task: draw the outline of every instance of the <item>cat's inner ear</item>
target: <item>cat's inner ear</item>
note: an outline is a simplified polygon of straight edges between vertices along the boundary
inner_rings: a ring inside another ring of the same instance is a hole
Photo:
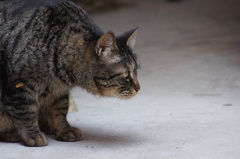
[[[115,51],[118,49],[116,44],[116,40],[115,36],[113,32],[108,32],[105,34],[99,39],[95,48],[96,53],[99,57],[99,58],[102,62],[110,64],[111,63],[115,63],[119,61],[120,59],[120,57],[118,57]]]
[[[132,49],[134,49],[136,43],[137,33],[137,28],[130,36],[127,41],[127,46]]]

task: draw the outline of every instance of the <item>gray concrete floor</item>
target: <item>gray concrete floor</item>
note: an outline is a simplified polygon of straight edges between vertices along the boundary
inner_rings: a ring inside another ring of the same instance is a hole
[[[56,141],[49,135],[49,143],[48,147],[34,148],[25,147],[17,143],[0,143],[0,158],[19,158],[64,159],[68,158],[99,159],[240,159],[240,15],[240,0],[184,0],[178,3],[169,3],[164,0],[135,0],[136,5],[109,12],[94,14],[93,18],[100,27],[105,31],[111,30],[119,34],[136,26],[140,27],[136,50],[142,67],[139,71],[139,78],[142,88],[138,95],[129,101],[121,101],[113,99],[95,97],[79,89],[73,89],[73,95],[78,106],[79,112],[68,115],[68,119],[72,125],[80,128],[84,134],[84,140],[80,142],[69,143]]]

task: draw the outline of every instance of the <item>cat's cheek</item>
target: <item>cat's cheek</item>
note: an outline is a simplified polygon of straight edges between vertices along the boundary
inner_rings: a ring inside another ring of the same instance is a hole
[[[117,88],[102,88],[101,90],[101,94],[99,95],[110,97],[118,97],[119,95],[117,92]]]

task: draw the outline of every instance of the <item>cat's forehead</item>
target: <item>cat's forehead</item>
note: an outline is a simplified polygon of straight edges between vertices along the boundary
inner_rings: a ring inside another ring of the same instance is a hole
[[[128,47],[127,45],[123,45],[120,43],[119,45],[118,43],[118,48],[119,52],[118,53],[120,57],[121,55],[122,62],[127,65],[129,65],[127,66],[131,69],[137,68],[138,66],[137,61],[137,57],[133,50]]]
[[[137,69],[138,68],[138,64],[136,55],[132,52],[127,54],[128,56],[128,61],[130,62],[127,63],[129,68],[132,70]]]
[[[136,56],[132,51],[130,52],[126,52],[126,55],[124,59],[123,60],[126,66],[125,67],[130,71],[134,70],[138,68],[138,64],[137,61]]]
[[[114,72],[118,74],[126,72],[135,70],[136,68],[137,70],[137,64],[135,60],[135,59],[132,58],[128,56],[125,57],[120,60],[122,61],[119,61],[119,62],[112,65],[112,70],[114,70]]]
[[[119,61],[118,61],[112,65],[112,67],[115,73],[121,73],[136,70],[138,66],[136,58],[136,56],[133,52],[126,44],[121,41],[118,41],[117,39],[117,50],[115,50],[118,58],[119,58]]]

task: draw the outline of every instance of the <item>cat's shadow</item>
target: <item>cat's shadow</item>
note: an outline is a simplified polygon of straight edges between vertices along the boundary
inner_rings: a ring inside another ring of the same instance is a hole
[[[137,132],[127,131],[125,132],[119,131],[114,130],[114,132],[108,131],[102,129],[100,130],[92,128],[86,128],[86,127],[81,129],[83,133],[83,142],[85,142],[88,144],[95,145],[99,145],[107,147],[117,146],[134,145],[143,143],[145,139],[138,133]]]

